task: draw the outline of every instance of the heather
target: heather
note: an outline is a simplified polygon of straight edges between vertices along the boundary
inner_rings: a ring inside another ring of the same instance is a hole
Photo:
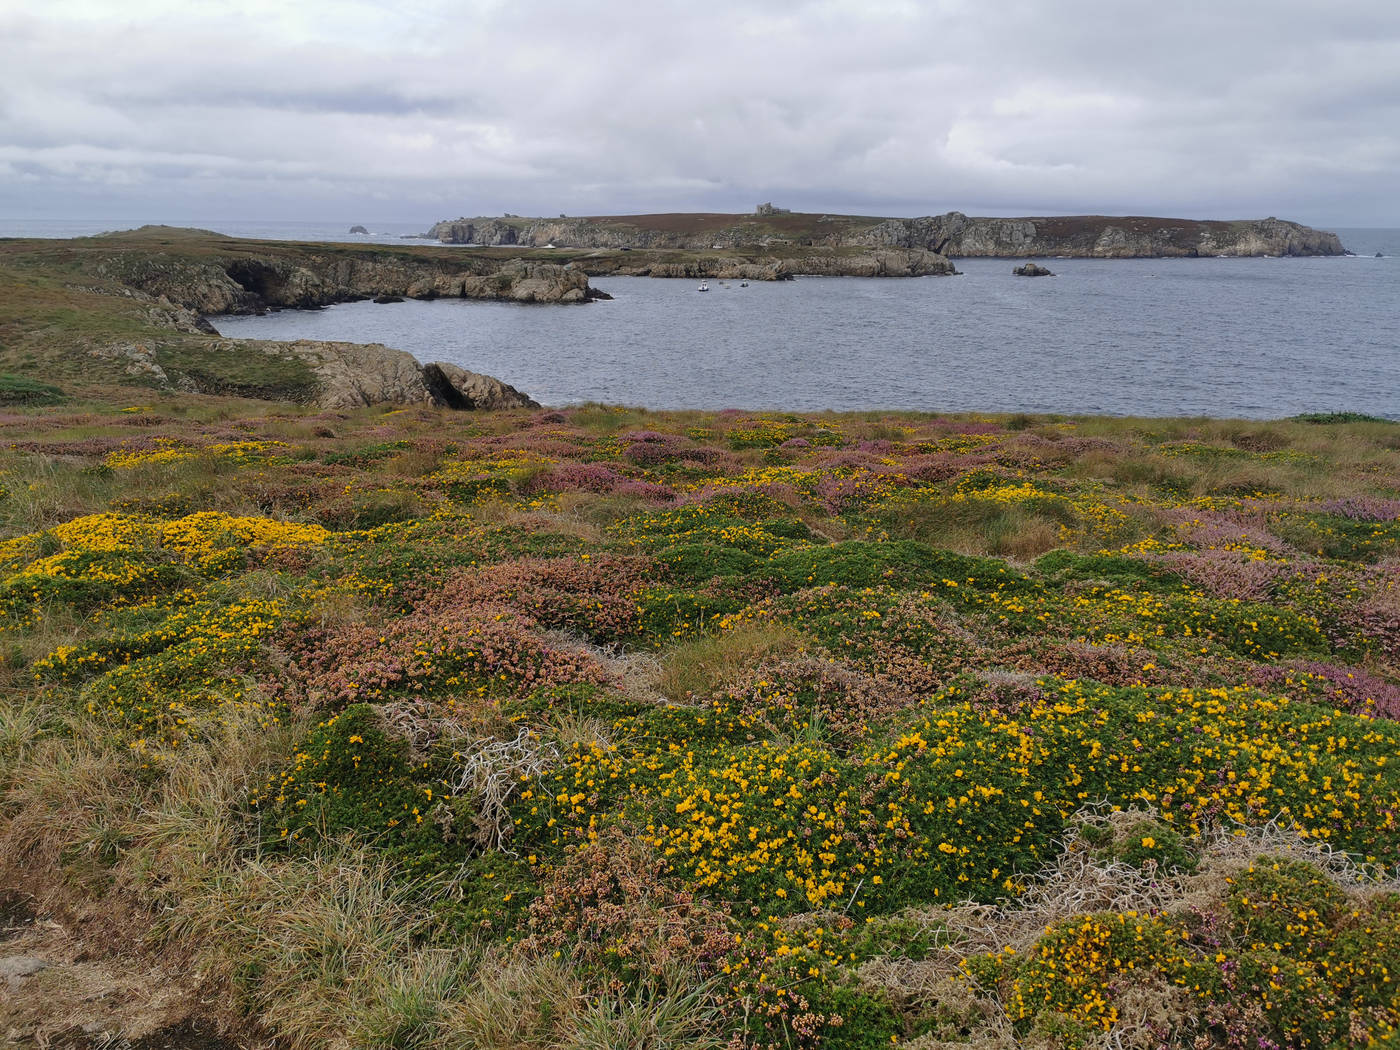
[[[326,411],[173,397],[130,406],[20,400],[0,421],[0,791],[5,874],[57,878],[76,899],[118,901],[141,917],[149,950],[190,952],[216,994],[288,1046],[625,1047],[1361,1047],[1396,1038],[1400,926],[1400,433],[1368,420],[1266,423],[975,416],[650,413],[595,404],[546,412]]]

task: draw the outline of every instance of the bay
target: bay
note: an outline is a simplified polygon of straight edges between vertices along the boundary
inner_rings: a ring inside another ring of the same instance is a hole
[[[1047,260],[1055,278],[1014,278],[1011,259],[958,259],[959,277],[908,279],[808,278],[778,283],[711,282],[707,293],[688,280],[597,278],[591,282],[617,299],[583,306],[546,306],[453,300],[393,304],[351,303],[319,310],[212,319],[221,333],[239,338],[340,340],[386,343],[426,361],[444,361],[501,378],[549,405],[598,401],[664,409],[1011,411],[1273,418],[1314,411],[1352,411],[1400,419],[1400,252],[1374,259],[1373,252],[1355,257],[1286,259]],[[1395,230],[1353,231],[1347,246],[1400,243]]]

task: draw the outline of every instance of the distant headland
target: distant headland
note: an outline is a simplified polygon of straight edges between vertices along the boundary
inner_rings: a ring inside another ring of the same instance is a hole
[[[1257,256],[1329,256],[1346,254],[1338,235],[1281,219],[1215,220],[1129,216],[972,217],[959,212],[915,218],[796,213],[763,203],[750,214],[694,213],[542,218],[514,216],[462,218],[437,222],[426,236],[448,244],[570,249],[761,253],[812,260],[823,255],[896,251],[940,256],[944,258],[1056,256],[1090,258]],[[936,272],[942,268],[916,257],[914,271]],[[615,272],[630,272],[642,264],[630,266],[623,261]]]

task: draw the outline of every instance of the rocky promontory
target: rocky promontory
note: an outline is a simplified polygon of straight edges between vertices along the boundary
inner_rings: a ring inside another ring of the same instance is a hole
[[[162,391],[292,401],[339,409],[377,404],[434,405],[463,410],[538,407],[531,398],[502,381],[445,363],[420,364],[411,354],[378,344],[310,341],[282,342],[222,338],[208,317],[288,307],[313,308],[351,300],[454,297],[533,303],[581,303],[597,296],[583,271],[570,265],[507,254],[412,248],[246,241],[201,231],[149,226],[138,231],[69,240],[0,240],[1,329],[0,351],[49,377],[71,383],[146,387]]]
[[[897,218],[796,213],[761,208],[752,214],[689,213],[549,219],[512,216],[447,220],[434,225],[428,235],[447,244],[620,250],[761,251],[780,258],[796,248],[799,266],[820,266],[824,253],[834,249],[919,251],[949,257],[1067,256],[1088,258],[1342,255],[1344,250],[1337,235],[1276,218],[1225,221],[1132,216],[972,217],[956,211],[934,216]]]
[[[537,303],[582,303],[601,296],[589,287],[587,274],[573,266],[541,261],[419,249],[347,250],[327,245],[295,245],[240,241],[209,234],[214,239],[204,251],[192,252],[184,241],[118,250],[96,262],[94,272],[201,314],[260,313],[272,308],[315,308],[343,302],[392,296],[421,299],[462,298]]]

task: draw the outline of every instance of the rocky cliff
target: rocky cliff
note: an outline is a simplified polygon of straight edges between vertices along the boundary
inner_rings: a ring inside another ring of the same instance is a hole
[[[504,382],[445,363],[420,364],[410,354],[377,344],[302,341],[286,342],[223,339],[204,315],[257,312],[274,307],[312,307],[385,295],[424,298],[444,296],[535,302],[583,302],[595,295],[581,269],[508,253],[236,240],[205,231],[150,227],[135,231],[69,240],[0,240],[0,354],[20,357],[26,368],[92,385],[118,384],[192,393],[310,403],[333,409],[382,403],[436,405],[457,409],[537,408],[535,401]]]
[[[834,248],[915,250],[952,257],[1050,255],[1104,258],[1183,256],[1341,255],[1344,250],[1336,235],[1279,219],[1216,221],[1147,217],[1070,216],[1013,218],[970,217],[959,212],[916,218],[889,218],[772,212],[752,215],[683,214],[562,219],[464,218],[437,223],[429,233],[443,243],[608,249],[761,250],[782,257],[785,245],[815,250],[803,258]]]
[[[1340,255],[1345,251],[1337,235],[1271,217],[1263,220],[1210,221],[1165,218],[1088,216],[1029,218],[973,218],[955,212],[925,219],[893,220],[891,226],[901,225],[904,230],[891,229],[897,243],[941,245],[949,256],[1013,257],[1026,255],[1104,258],[1228,256],[1295,256]]]
[[[786,280],[798,276],[839,276],[904,277],[949,275],[958,273],[946,257],[921,249],[879,248],[830,250],[808,249],[799,254],[764,253],[750,258],[728,254],[697,254],[674,251],[636,252],[625,253],[603,250],[579,260],[576,264],[594,276],[610,275],[744,280],[757,281]]]
[[[428,256],[390,253],[354,255],[307,250],[299,253],[260,254],[242,249],[194,257],[184,253],[126,251],[98,263],[96,273],[200,314],[259,313],[273,307],[309,308],[382,296],[428,299],[443,297],[549,303],[583,303],[596,296],[583,271],[564,265],[529,260],[468,257],[437,259]]]

